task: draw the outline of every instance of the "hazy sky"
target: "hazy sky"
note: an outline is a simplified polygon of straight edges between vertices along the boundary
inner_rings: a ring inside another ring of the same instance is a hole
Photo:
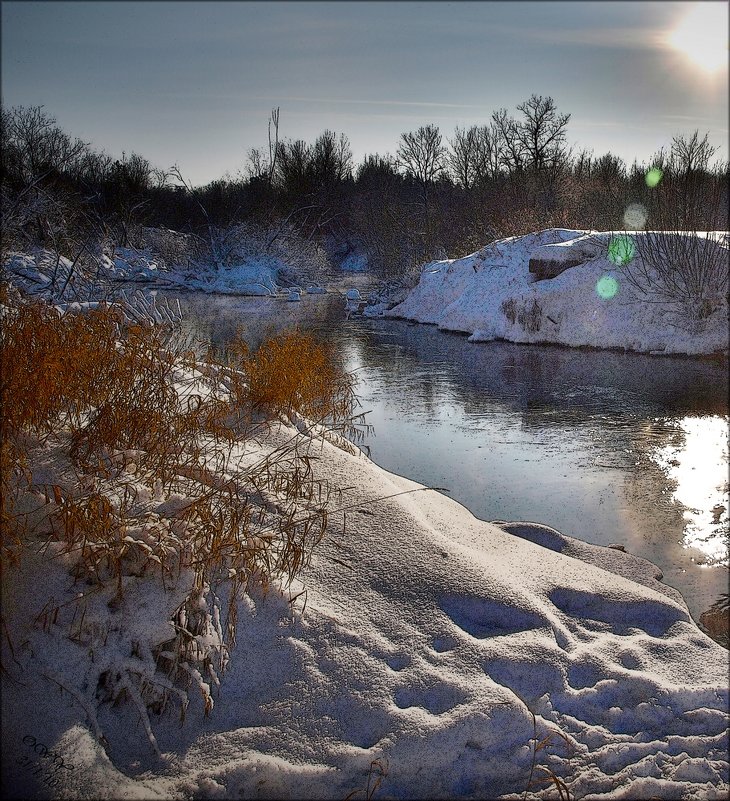
[[[728,74],[726,49],[722,68],[710,73],[667,43],[667,38],[697,3],[651,2],[348,2],[2,2],[2,100],[4,105],[43,105],[65,130],[116,156],[134,150],[164,169],[176,163],[195,185],[244,169],[248,148],[265,145],[268,115],[273,106],[281,107],[280,135],[312,141],[326,128],[348,134],[357,162],[366,152],[394,153],[401,133],[432,122],[450,137],[456,125],[485,124],[493,111],[504,106],[516,115],[516,105],[534,94],[553,96],[560,111],[572,113],[567,135],[571,144],[601,153],[611,150],[629,162],[646,160],[677,133],[707,132],[725,159],[728,155]],[[694,51],[707,51],[720,26],[701,24]],[[727,2],[707,4],[726,13],[721,35],[727,41]]]

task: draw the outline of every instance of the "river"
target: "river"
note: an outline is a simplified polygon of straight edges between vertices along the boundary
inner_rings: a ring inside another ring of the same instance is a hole
[[[372,430],[361,444],[378,465],[426,485],[444,488],[478,517],[488,520],[528,520],[547,524],[568,535],[601,545],[616,544],[659,565],[667,583],[681,591],[695,620],[728,588],[728,396],[726,363],[686,357],[660,357],[628,353],[496,342],[473,344],[466,337],[399,320],[346,318],[342,295],[305,295],[298,304],[276,299],[179,294],[187,326],[197,339],[222,346],[239,330],[253,347],[272,333],[298,326],[333,344],[346,366],[358,376],[357,394]]]

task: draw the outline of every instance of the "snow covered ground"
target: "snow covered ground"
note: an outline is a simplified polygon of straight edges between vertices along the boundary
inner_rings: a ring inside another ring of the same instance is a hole
[[[316,475],[333,489],[327,535],[302,576],[304,592],[291,607],[286,599],[298,585],[244,598],[237,621],[237,644],[219,688],[206,676],[215,704],[207,715],[203,695],[194,695],[182,725],[174,711],[151,717],[157,755],[134,703],[109,704],[98,679],[107,671],[143,671],[153,647],[173,632],[168,612],[187,588],[132,575],[121,607],[106,590],[93,593],[69,576],[69,562],[39,536],[2,581],[2,794],[9,798],[367,798],[444,798],[557,797],[556,781],[565,783],[573,799],[726,798],[730,787],[728,756],[728,652],[697,629],[677,592],[657,581],[653,564],[616,550],[589,545],[534,523],[482,522],[450,498],[383,470],[364,457],[281,423],[245,446],[239,457],[248,465],[296,436]],[[669,352],[708,352],[728,347],[721,309],[691,333],[670,326],[631,295],[615,266],[599,255],[544,282],[529,283],[528,260],[535,249],[566,241],[566,253],[589,246],[580,231],[551,231],[497,243],[464,259],[432,264],[395,314],[472,333],[474,339],[505,338]],[[133,534],[146,539],[171,522],[182,499],[139,486],[138,501],[147,504],[151,529]],[[13,274],[42,291],[47,290],[56,258],[42,252],[12,257]],[[35,482],[60,482],[52,451],[31,465]],[[606,301],[597,296],[594,286],[608,273],[620,290]],[[148,258],[133,275],[163,285]],[[79,636],[69,637],[68,620],[85,592],[82,620],[73,619]],[[513,298],[515,324],[500,309]]]
[[[470,333],[471,341],[505,340],[528,343],[534,342],[621,349],[653,353],[705,354],[728,351],[728,309],[726,292],[716,297],[716,309],[703,319],[687,320],[685,310],[676,304],[658,301],[658,296],[642,294],[628,278],[642,273],[642,238],[649,236],[644,232],[591,232],[561,229],[551,229],[527,235],[499,240],[464,258],[434,262],[424,267],[419,282],[404,301],[385,314],[437,325],[443,329]],[[538,280],[529,270],[530,260],[572,265],[553,278]],[[718,234],[707,234],[706,246],[727,270],[727,239]],[[638,242],[635,255],[620,245]]]
[[[26,553],[19,567],[3,576],[3,615],[15,649],[3,651],[3,793],[5,798],[360,798],[381,779],[375,798],[521,798],[532,776],[535,797],[546,797],[547,770],[566,784],[575,799],[667,798],[724,799],[728,791],[728,653],[694,626],[678,593],[655,580],[656,569],[642,559],[571,539],[536,524],[483,522],[442,494],[421,487],[333,444],[299,434],[319,477],[341,490],[344,513],[331,510],[329,532],[302,578],[307,591],[291,608],[278,593],[245,599],[238,620],[238,643],[207,718],[200,698],[193,699],[183,725],[173,713],[151,718],[161,757],[155,757],[134,705],[99,703],[95,677],[104,664],[139,664],[122,646],[137,630],[151,635],[171,625],[159,617],[161,588],[138,578],[121,616],[110,612],[105,599],[89,602],[86,625],[103,629],[92,642],[71,640],[58,625],[37,623],[49,594],[57,604],[73,600],[83,588],[73,584],[60,560]],[[281,424],[250,449],[245,459],[273,450],[296,432]],[[107,747],[97,741],[84,707],[93,709]],[[150,498],[152,512],[165,517],[165,499]]]
[[[82,286],[82,292],[92,285],[108,289],[119,283],[130,283],[156,288],[173,288],[208,293],[255,296],[275,296],[279,291],[280,275],[291,272],[284,263],[274,257],[253,257],[217,270],[211,265],[204,267],[160,266],[149,249],[115,248],[113,259],[103,254],[91,270],[87,267],[84,275],[78,267],[74,272],[72,260],[46,250],[37,250],[31,253],[11,253],[4,267],[9,277],[26,291],[46,297],[54,285],[57,291],[63,287],[66,276],[70,274],[73,281]],[[307,291],[323,291],[310,281],[307,285]]]

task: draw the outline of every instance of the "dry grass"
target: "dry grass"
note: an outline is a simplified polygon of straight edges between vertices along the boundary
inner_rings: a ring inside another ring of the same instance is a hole
[[[139,708],[151,745],[157,749],[146,710],[163,711],[170,697],[179,699],[183,717],[191,683],[200,689],[206,714],[213,708],[212,685],[218,685],[235,639],[240,594],[291,585],[324,535],[328,519],[329,488],[315,478],[301,438],[296,437],[252,464],[240,462],[237,455],[255,433],[277,416],[299,414],[317,423],[346,426],[355,403],[351,380],[335,362],[332,353],[305,334],[285,334],[267,342],[252,355],[241,341],[230,347],[224,363],[174,350],[168,334],[151,325],[130,325],[116,308],[103,307],[85,314],[60,314],[48,305],[5,302],[0,340],[2,359],[2,558],[4,568],[31,545],[20,500],[41,493],[45,529],[59,554],[70,560],[72,575],[87,586],[83,602],[46,602],[37,619],[45,625],[66,625],[69,638],[91,649],[103,638],[87,617],[88,585],[107,596],[110,610],[135,608],[125,602],[125,588],[131,576],[159,582],[164,594],[183,577],[189,587],[168,618],[175,636],[158,643],[129,642],[140,668],[104,671],[98,675],[99,697],[115,702],[127,697]],[[61,452],[67,473],[37,484],[32,469],[49,446]]]
[[[527,706],[528,711],[532,718],[533,725],[532,750],[532,756],[530,772],[527,785],[523,795],[523,801],[527,798],[527,793],[532,789],[541,785],[553,786],[557,789],[559,801],[571,801],[570,791],[564,780],[553,772],[549,767],[537,764],[539,753],[545,751],[547,754],[547,750],[554,742],[556,737],[560,738],[568,748],[572,750],[572,744],[566,735],[558,729],[549,730],[543,737],[538,737],[537,730],[537,720],[533,711]],[[536,776],[536,770],[540,775]]]
[[[232,352],[242,356],[241,367],[245,375],[244,391],[236,394],[238,402],[249,403],[255,411],[288,415],[295,411],[312,420],[334,423],[341,422],[351,416],[354,403],[352,376],[343,372],[329,346],[319,343],[310,335],[297,332],[288,332],[279,335],[264,343],[254,355],[248,355],[240,341],[232,346]]]
[[[344,801],[354,801],[362,794],[364,797],[365,801],[371,801],[380,787],[384,780],[388,775],[388,769],[389,765],[387,760],[375,759],[370,762],[365,788],[351,791],[344,799]]]

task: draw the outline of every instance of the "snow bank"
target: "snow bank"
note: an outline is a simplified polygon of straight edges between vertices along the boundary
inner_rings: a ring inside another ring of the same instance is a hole
[[[624,349],[642,352],[694,354],[728,352],[728,298],[719,298],[719,306],[707,319],[687,321],[678,309],[645,296],[634,287],[627,277],[628,268],[612,261],[607,254],[613,233],[553,229],[497,241],[464,258],[432,262],[424,267],[419,282],[404,301],[385,314],[437,325],[443,329],[469,333],[472,341],[506,340],[527,343],[556,343],[565,345]],[[530,260],[544,270],[553,265],[554,278],[539,281],[530,271]],[[723,247],[714,241],[707,241],[707,247]],[[631,232],[632,238],[647,236],[641,232]]]
[[[271,296],[276,294],[278,287],[276,283],[277,271],[282,265],[277,260],[261,258],[252,260],[215,271],[211,269],[199,278],[190,276],[186,277],[183,283],[190,289],[212,293],[261,296]]]
[[[80,705],[36,670],[40,654],[65,683],[93,701],[95,688],[82,688],[88,649],[52,629],[47,633],[32,624],[43,601],[36,591],[41,585],[60,602],[77,591],[57,561],[31,558],[3,580],[3,613],[18,646],[3,678],[3,797],[116,798],[343,798],[381,777],[377,798],[521,798],[530,778],[534,739],[553,736],[536,761],[562,779],[575,799],[664,798],[725,798],[728,790],[728,715],[727,652],[698,630],[678,595],[658,582],[653,565],[620,552],[578,542],[540,525],[483,522],[448,497],[381,469],[364,456],[300,435],[309,449],[313,469],[343,494],[331,508],[329,532],[303,578],[307,591],[292,609],[277,593],[246,599],[239,614],[237,646],[209,717],[192,702],[184,726],[169,714],[153,720],[162,758],[153,756],[132,704],[98,711],[109,741],[105,749],[95,741]],[[51,792],[33,766],[43,760],[27,737],[44,744],[65,763]],[[275,425],[255,447],[266,453],[290,440],[293,428]],[[154,607],[148,595],[137,595],[139,615]]]
[[[210,293],[239,295],[272,296],[278,292],[277,277],[285,265],[275,257],[262,257],[243,260],[239,263],[218,269],[211,265],[203,265],[192,268],[177,266],[160,266],[150,251],[127,248],[115,248],[113,257],[101,254],[90,273],[87,265],[84,269],[85,286],[96,285],[98,295],[100,282],[119,282],[144,284],[153,287],[173,287]],[[81,276],[81,268],[74,266],[71,260],[47,250],[39,249],[30,254],[11,253],[2,268],[11,280],[32,294],[48,294],[54,285],[59,292],[69,275],[77,281]]]

